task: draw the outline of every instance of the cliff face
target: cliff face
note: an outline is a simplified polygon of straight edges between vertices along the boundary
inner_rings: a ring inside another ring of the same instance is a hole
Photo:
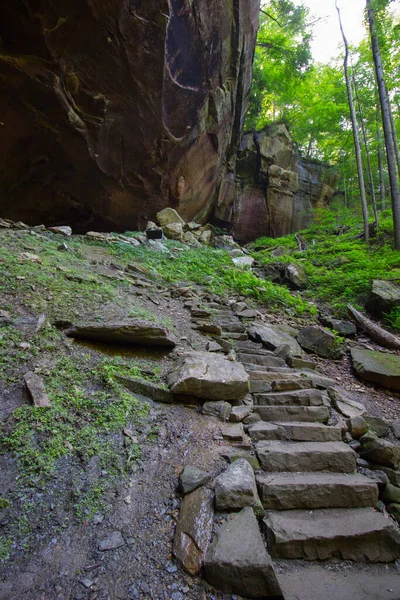
[[[260,236],[279,237],[302,229],[310,225],[313,208],[326,206],[333,194],[336,177],[333,170],[310,161],[302,160],[285,126],[281,125],[273,125],[258,132],[244,134],[238,153],[236,164],[226,172],[221,185],[214,215],[218,223],[230,226],[236,239],[245,242],[253,240]]]
[[[185,220],[205,221],[210,213],[222,166],[236,155],[251,79],[251,69],[260,0],[14,0],[0,0],[0,112],[0,216],[47,224],[67,223],[82,231],[89,229],[139,229],[161,209],[167,206],[175,207]]]

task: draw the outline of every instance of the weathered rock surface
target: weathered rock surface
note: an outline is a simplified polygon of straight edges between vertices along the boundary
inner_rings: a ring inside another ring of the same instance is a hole
[[[353,367],[360,378],[364,380],[373,382],[378,384],[385,388],[397,391],[400,391],[400,356],[394,355],[388,353],[357,348],[351,348],[351,355]]]
[[[328,394],[331,400],[334,407],[344,416],[348,418],[356,417],[361,416],[365,413],[365,406],[360,403],[354,401],[349,398],[343,390],[331,386],[328,390]]]
[[[223,401],[216,401],[214,402],[204,402],[202,409],[202,413],[210,416],[214,416],[219,418],[224,421],[228,420],[232,411],[232,407],[230,403]]]
[[[116,374],[115,379],[125,387],[134,393],[148,397],[155,401],[165,403],[173,403],[173,397],[170,391],[162,387],[151,382],[140,379],[124,377]]]
[[[258,473],[257,478],[257,485],[264,508],[277,510],[335,508],[354,508],[370,506],[374,506],[378,500],[378,490],[376,482],[362,475],[356,474],[326,473]]]
[[[278,347],[284,345],[289,345],[292,356],[302,356],[303,353],[300,346],[297,342],[295,338],[287,333],[281,331],[277,328],[272,326],[258,325],[253,325],[248,331],[249,337],[253,339],[257,342],[261,341],[266,348],[270,350],[274,350]]]
[[[209,474],[201,470],[196,467],[188,465],[184,469],[180,476],[179,481],[181,490],[184,495],[189,493],[204,485],[209,482],[211,478]]]
[[[235,164],[229,166],[222,181],[216,208],[215,217],[221,224],[231,224],[236,239],[243,241],[250,241],[264,235],[271,237],[279,237],[307,227],[310,222],[313,207],[324,206],[332,195],[335,176],[330,170],[315,163],[302,161],[284,125],[272,125],[260,131],[243,135]]]
[[[169,207],[168,207],[157,213],[156,217],[159,223],[162,228],[166,226],[174,223],[178,223],[185,226],[185,221],[181,218],[177,211]]]
[[[347,425],[350,433],[355,440],[363,436],[368,431],[369,427],[367,421],[361,416],[355,416],[347,420]]]
[[[51,403],[49,398],[46,392],[43,380],[36,374],[30,371],[24,374],[24,378],[27,388],[35,406],[40,407],[50,407]]]
[[[400,533],[395,524],[371,508],[347,509],[321,509],[310,512],[300,510],[268,512],[263,522],[267,531],[268,547],[272,556],[286,558],[303,558],[309,560],[326,560],[332,557],[363,562],[390,562],[400,558]]]
[[[192,575],[196,575],[201,570],[207,551],[211,537],[212,531],[214,513],[213,506],[213,492],[203,486],[190,493],[185,496],[182,503],[172,548],[174,554],[178,561],[185,570]]]
[[[255,479],[253,470],[249,463],[243,458],[240,458],[235,461],[220,475],[216,478],[215,485],[215,504],[217,510],[222,511],[238,510],[246,506],[253,506],[258,505],[259,501]]]
[[[248,375],[240,363],[229,360],[221,355],[204,352],[191,352],[179,358],[174,370],[168,376],[168,383],[173,394],[186,394],[208,399],[235,401],[244,398],[248,392]]]
[[[377,464],[386,466],[393,469],[398,469],[400,465],[400,444],[394,444],[386,440],[378,438],[375,435],[368,433],[360,438],[361,446],[360,454],[362,458]]]
[[[342,440],[341,426],[328,426],[318,423],[296,422],[278,422],[274,424],[281,429],[283,435],[281,439],[287,439],[293,441],[329,442],[338,442]]]
[[[314,353],[324,358],[338,358],[341,354],[340,348],[338,349],[335,337],[330,331],[318,326],[309,326],[300,330],[298,337],[298,342],[302,348]]]
[[[323,316],[321,315],[319,319],[323,325],[330,328],[338,333],[342,336],[347,337],[351,337],[355,335],[357,331],[355,324],[353,322],[341,320],[336,319],[330,316]]]
[[[173,348],[176,344],[174,336],[166,329],[153,323],[144,321],[129,321],[129,322],[106,324],[96,323],[83,324],[75,327],[67,332],[67,336],[81,339],[92,340],[97,342],[117,344],[126,344]]]
[[[226,593],[235,594],[248,598],[281,597],[281,593],[271,560],[265,548],[260,532],[257,521],[252,509],[247,507],[221,527],[211,545],[208,552],[205,565],[205,572],[207,581],[216,588]]]
[[[356,453],[342,442],[326,442],[322,443],[314,442],[261,441],[257,443],[256,448],[257,455],[264,470],[268,471],[285,472],[307,472],[324,471],[342,473],[350,473],[354,471],[356,467]]]
[[[329,411],[327,407],[323,406],[312,407],[306,406],[255,406],[253,410],[257,414],[265,421],[284,422],[294,421],[327,423],[329,419]]]
[[[400,286],[394,282],[382,280],[374,280],[372,283],[372,289],[365,304],[366,309],[373,315],[379,317],[383,315],[383,313],[389,313],[394,308],[400,307]]]
[[[58,224],[68,221],[77,231],[143,229],[147,221],[168,205],[174,207],[185,220],[205,220],[210,213],[222,166],[236,151],[247,103],[259,9],[259,0],[196,1],[196,7],[188,0],[154,1],[133,5],[114,0],[105,6],[87,0],[63,0],[38,5],[33,0],[8,6],[3,17],[1,75],[4,91],[0,106],[3,115],[0,178],[2,216],[23,218],[30,223]]]

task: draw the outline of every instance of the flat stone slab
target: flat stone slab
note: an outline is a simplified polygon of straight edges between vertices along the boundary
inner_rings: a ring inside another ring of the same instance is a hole
[[[334,558],[364,562],[391,562],[400,558],[400,532],[393,522],[372,508],[360,508],[358,509],[319,509],[311,512],[302,510],[280,511],[269,511],[263,521],[268,541],[268,546],[271,556],[292,559],[323,560]]]
[[[256,443],[256,451],[262,467],[265,471],[288,472],[301,472],[305,471],[309,472],[322,471],[346,473],[354,472],[356,468],[356,453],[343,442],[295,442],[273,441],[264,441]]]
[[[179,478],[180,488],[183,494],[185,495],[193,491],[209,482],[211,478],[209,474],[193,466],[187,465],[184,469]]]
[[[236,407],[232,407],[231,413],[229,419],[232,422],[241,422],[245,419],[250,415],[252,411],[252,407],[250,406],[234,406]]]
[[[150,322],[144,321],[131,321],[120,323],[91,323],[79,325],[68,331],[67,335],[74,338],[83,339],[105,343],[150,346],[170,348],[175,347],[176,343],[175,337],[165,328]]]
[[[49,398],[46,392],[43,380],[36,374],[31,371],[28,372],[23,375],[25,383],[33,402],[35,407],[50,407],[51,403]]]
[[[260,394],[254,394],[254,404],[260,406],[319,406],[323,405],[322,394],[320,390],[314,389],[299,390],[280,392]]]
[[[382,280],[374,280],[372,283],[372,289],[365,304],[366,309],[372,314],[376,316],[382,316],[383,313],[390,313],[391,310],[396,307],[400,307],[400,286],[394,282]]]
[[[198,574],[202,567],[211,538],[214,514],[213,503],[213,492],[204,487],[200,487],[184,497],[181,507],[176,529],[172,550],[174,555],[185,571],[192,575]]]
[[[293,441],[329,442],[340,442],[342,439],[342,431],[340,426],[329,426],[317,423],[293,422],[277,422],[276,424],[280,429],[286,439]]]
[[[248,331],[249,337],[257,342],[261,341],[268,350],[274,350],[278,347],[284,345],[290,346],[291,355],[301,357],[303,352],[300,346],[294,337],[289,334],[282,331],[277,328],[270,326],[264,326],[253,325]]]
[[[255,354],[251,354],[239,353],[237,356],[238,360],[243,363],[271,367],[285,367],[286,365],[285,361],[281,358],[274,356],[264,356]]]
[[[256,368],[251,370],[250,376],[251,380],[266,381],[273,381],[279,377],[281,379],[285,377],[292,377],[292,369],[286,367],[274,368],[265,367],[261,369],[261,367]]]
[[[170,391],[159,386],[151,382],[140,379],[124,377],[117,375],[115,377],[117,381],[132,392],[148,397],[157,402],[166,403],[173,403],[173,397]]]
[[[256,441],[269,440],[275,440],[282,439],[282,435],[284,438],[284,433],[282,429],[276,424],[263,421],[259,421],[249,426],[248,430],[248,434],[252,440]]]
[[[205,569],[206,580],[217,589],[229,594],[237,594],[243,597],[256,598],[281,597],[281,593],[270,557],[266,550],[259,528],[257,520],[252,509],[247,506],[221,527],[211,545],[207,554]]]
[[[265,421],[293,421],[316,422],[327,423],[329,419],[329,410],[324,406],[313,407],[303,406],[254,406],[253,412],[260,415],[261,419]]]
[[[375,506],[378,500],[378,489],[376,482],[362,475],[356,474],[328,473],[259,473],[256,477],[257,485],[263,506],[267,509],[283,510],[300,509],[341,508],[354,508]]]
[[[310,325],[300,330],[298,337],[298,342],[302,348],[314,353],[325,358],[338,358],[341,354],[341,350],[337,347],[336,339],[332,332],[322,327]]]
[[[296,390],[307,389],[311,389],[315,387],[313,380],[305,378],[303,379],[297,378],[295,379],[279,380],[273,381],[271,385],[274,392],[292,391]]]
[[[243,399],[248,394],[248,376],[243,367],[239,362],[229,360],[222,355],[205,352],[191,352],[180,357],[177,361],[174,369],[168,376],[168,384],[173,394],[184,394],[214,400],[234,401]]]
[[[239,458],[229,465],[227,469],[215,479],[215,506],[218,511],[225,511],[238,510],[246,506],[254,506],[260,503],[258,496],[256,484],[253,470],[249,463],[243,458]]]
[[[354,417],[361,416],[365,413],[366,409],[364,405],[360,403],[354,401],[347,397],[345,393],[337,388],[331,387],[328,390],[328,394],[333,406],[334,406],[339,413],[348,418]]]
[[[396,391],[400,391],[400,356],[377,351],[356,348],[352,348],[351,351],[352,364],[354,369],[359,377],[364,380],[376,383],[387,389]]]
[[[245,435],[243,425],[240,423],[236,423],[232,424],[225,424],[221,426],[221,432],[224,438],[231,441],[243,441]]]

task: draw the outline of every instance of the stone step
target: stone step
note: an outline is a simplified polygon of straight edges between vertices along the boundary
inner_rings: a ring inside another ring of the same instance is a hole
[[[280,440],[284,439],[284,429],[275,424],[263,421],[259,421],[252,424],[248,427],[247,432],[251,439],[255,441],[260,441],[264,440],[268,441],[273,440]]]
[[[311,389],[315,387],[314,383],[311,379],[303,378],[305,379],[296,378],[298,379],[277,380],[272,383],[272,391],[290,391],[304,389]]]
[[[238,341],[243,341],[247,339],[248,338],[247,333],[240,333],[228,332],[224,331],[222,334],[222,339]]]
[[[246,332],[246,328],[242,325],[240,323],[230,323],[217,320],[216,322],[219,327],[225,332],[236,333],[244,333]]]
[[[340,442],[342,439],[342,430],[340,426],[329,426],[317,423],[293,422],[276,422],[275,424],[279,427],[284,434],[285,438],[292,441],[330,442]]]
[[[254,394],[255,393],[266,393],[272,391],[271,383],[266,381],[253,380],[249,380],[249,385],[250,393]]]
[[[262,344],[253,342],[249,340],[241,342],[237,342],[237,350],[240,351],[240,350],[247,351],[261,352],[265,351],[263,348]],[[271,351],[267,351],[265,352],[269,352]]]
[[[261,394],[257,393],[253,395],[254,405],[259,406],[319,406],[323,405],[323,399],[321,391],[314,389],[310,389],[306,390],[300,390],[288,392],[265,393]]]
[[[268,366],[256,365],[252,363],[242,363],[245,369],[246,370],[250,372],[267,373],[268,373],[272,371],[276,371],[276,369],[284,369],[284,372],[288,372],[291,370],[284,367],[272,366]]]
[[[248,343],[246,342],[237,342],[236,347],[236,351],[239,353],[262,356],[276,356],[272,351],[266,350],[261,347],[260,348],[256,347],[252,348],[252,347],[241,346]],[[258,346],[259,345],[253,344],[254,346]]]
[[[290,422],[294,421],[327,423],[329,419],[329,411],[327,407],[323,406],[314,407],[302,406],[255,406],[253,410],[255,413],[259,414],[263,421],[275,422],[279,421]]]
[[[372,508],[362,508],[354,509],[339,508],[335,509],[319,509],[311,512],[302,510],[280,511],[269,511],[263,521],[263,526],[265,530],[268,542],[268,548],[272,556],[278,558],[317,560],[326,560],[332,558],[365,562],[391,562],[400,558],[400,533],[394,522]]]
[[[265,509],[285,510],[300,509],[341,508],[355,508],[375,506],[378,500],[378,487],[374,481],[360,474],[322,473],[285,473],[259,473],[256,477],[257,484],[261,500]]]
[[[256,451],[262,467],[264,471],[289,472],[310,472],[323,471],[341,473],[350,473],[355,471],[356,467],[356,453],[348,446],[342,442],[298,442],[276,441],[261,441],[256,444]]]
[[[292,370],[287,367],[278,367],[276,368],[264,367],[263,370],[252,370],[250,376],[250,380],[261,380],[271,382],[278,379],[282,379],[287,377],[288,379],[292,377]]]
[[[286,365],[284,360],[271,354],[272,355],[263,355],[238,353],[237,355],[237,359],[244,364],[252,364],[257,366],[272,367],[285,367]]]

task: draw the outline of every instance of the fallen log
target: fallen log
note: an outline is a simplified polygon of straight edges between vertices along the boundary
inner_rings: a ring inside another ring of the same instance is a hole
[[[366,332],[371,338],[382,346],[391,349],[400,350],[400,338],[390,333],[366,317],[352,306],[348,303],[347,308],[348,312],[358,326]]]

